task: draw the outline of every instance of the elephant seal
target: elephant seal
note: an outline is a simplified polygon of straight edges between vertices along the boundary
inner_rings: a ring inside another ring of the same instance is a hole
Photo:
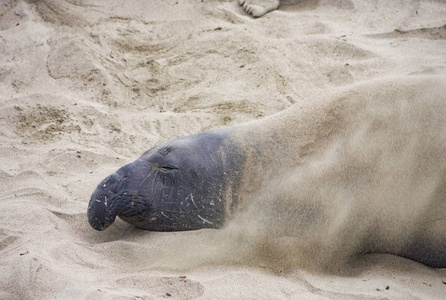
[[[277,114],[255,121],[227,128],[200,133],[164,142],[147,151],[135,161],[124,166],[101,182],[92,195],[88,207],[88,221],[95,230],[104,230],[112,224],[117,215],[123,220],[140,228],[158,231],[189,230],[204,228],[220,228],[239,211],[248,210],[255,202],[257,206],[250,218],[257,219],[269,230],[271,220],[280,221],[272,233],[287,236],[296,235],[308,239],[317,239],[314,244],[319,245],[329,238],[358,253],[372,252],[396,254],[433,267],[446,267],[446,84],[444,79],[435,77],[406,77],[402,79],[373,82],[352,87],[344,91],[337,92],[328,98],[313,99],[309,104],[295,105]]]

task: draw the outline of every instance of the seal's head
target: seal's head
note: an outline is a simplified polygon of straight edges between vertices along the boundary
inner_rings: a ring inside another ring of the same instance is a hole
[[[114,173],[103,180],[92,194],[88,208],[88,219],[91,226],[97,230],[106,230],[115,220],[116,216],[127,222],[144,229],[165,231],[174,230],[188,230],[208,227],[213,228],[220,227],[224,220],[224,191],[226,183],[224,165],[225,157],[222,145],[222,137],[214,134],[201,134],[176,139],[165,142],[149,150],[134,162],[124,166]]]

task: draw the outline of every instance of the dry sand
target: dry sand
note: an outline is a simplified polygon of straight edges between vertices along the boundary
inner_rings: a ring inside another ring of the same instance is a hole
[[[215,252],[215,261],[204,264],[185,262],[188,267],[156,268],[151,262],[165,252],[179,251],[181,243],[199,243],[200,239],[212,234],[212,230],[169,233],[156,233],[139,230],[119,220],[106,232],[97,232],[88,226],[86,211],[90,195],[100,180],[160,141],[196,132],[238,124],[273,114],[293,105],[311,106],[314,95],[328,94],[333,90],[376,79],[389,80],[417,74],[446,76],[446,3],[442,1],[421,1],[301,0],[258,19],[247,16],[235,1],[197,1],[193,0],[145,1],[54,0],[40,1],[4,0],[0,2],[0,215],[0,299],[7,299],[240,299],[446,299],[446,270],[430,268],[406,259],[389,255],[368,255],[357,260],[349,271],[339,269],[337,274],[327,274],[300,269],[272,270],[261,265],[219,263],[219,251]]]

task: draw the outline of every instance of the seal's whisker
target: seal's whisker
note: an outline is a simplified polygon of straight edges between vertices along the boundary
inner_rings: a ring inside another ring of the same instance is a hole
[[[179,211],[169,210],[163,209],[160,211],[165,211],[169,212],[180,213]]]

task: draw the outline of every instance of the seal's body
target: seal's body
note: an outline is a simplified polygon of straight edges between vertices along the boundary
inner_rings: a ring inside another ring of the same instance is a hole
[[[285,227],[291,228],[284,236],[294,235],[315,239],[316,244],[332,239],[358,252],[376,252],[397,254],[434,267],[446,267],[446,104],[445,81],[435,78],[406,78],[392,82],[377,82],[358,86],[327,99],[315,100],[309,105],[297,105],[270,117],[228,128],[183,137],[164,142],[149,150],[134,162],[123,167],[100,183],[91,198],[88,209],[88,218],[93,229],[104,230],[118,217],[140,228],[167,231],[222,227],[235,211],[257,204],[254,210],[263,214],[262,225],[268,230],[272,221],[280,220],[282,228],[272,230],[274,235]],[[257,212],[251,218],[261,218]]]

